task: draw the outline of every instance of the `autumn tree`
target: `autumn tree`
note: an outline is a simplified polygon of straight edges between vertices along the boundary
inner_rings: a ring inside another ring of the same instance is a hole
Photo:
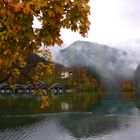
[[[82,36],[86,37],[88,32],[90,23],[88,19],[88,16],[90,12],[90,8],[88,4],[89,0],[0,0],[0,69],[3,74],[7,79],[13,76],[13,79],[17,79],[21,74],[21,70],[29,67],[26,62],[25,57],[30,54],[39,52],[43,55],[50,59],[51,55],[46,46],[52,46],[56,44],[60,46],[63,42],[60,37],[61,37],[60,31],[63,28],[71,29],[73,31],[78,31]],[[45,73],[51,74],[52,66],[47,66],[42,63],[38,63],[36,66],[36,71],[40,71],[44,73],[41,73],[37,72],[33,77],[34,80],[40,80],[40,77],[43,77]],[[41,22],[42,28],[33,28],[33,23],[35,17]],[[41,46],[45,46],[42,49]]]
[[[64,68],[66,69],[61,71],[63,72],[64,71],[72,73],[72,76],[69,77],[64,79],[61,79],[60,74],[59,75],[60,78],[59,81],[61,83],[68,89],[74,89],[78,91],[92,91],[97,89],[98,87],[98,83],[97,79],[96,79],[92,76],[91,76],[88,68],[86,67],[79,67],[81,68],[76,67],[72,66],[74,67]]]
[[[47,46],[60,45],[63,43],[60,32],[62,28],[66,28],[73,31],[77,31],[84,37],[86,37],[88,32],[90,23],[88,17],[90,13],[90,8],[88,4],[89,0],[0,0],[0,72],[2,75],[0,81],[2,82],[7,80],[11,83],[15,83],[22,73],[22,70],[33,66],[27,64],[25,59],[29,54],[34,53],[40,53],[44,56],[49,60],[51,59],[51,55],[48,50]],[[49,64],[47,65],[40,62],[34,65],[35,69],[35,74],[32,75],[29,80],[40,81],[42,77],[51,75],[52,73],[53,66]],[[33,22],[35,18],[41,22],[41,28],[33,28]]]

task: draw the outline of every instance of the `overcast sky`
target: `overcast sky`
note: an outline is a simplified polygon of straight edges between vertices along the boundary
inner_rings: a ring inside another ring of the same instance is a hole
[[[113,47],[115,46],[116,47],[121,48],[128,49],[128,47],[133,50],[139,49],[140,50],[138,46],[140,46],[140,0],[90,0],[91,12],[90,18],[91,24],[90,30],[89,33],[88,38],[82,38],[78,33],[74,33],[69,30],[64,29],[63,28],[61,33],[64,44],[63,46],[67,46],[77,40],[84,40],[109,45]],[[40,26],[40,23],[35,20],[34,25],[35,26]],[[58,48],[53,48],[56,49]]]
[[[90,29],[88,38],[84,39],[78,34],[76,33],[72,33],[71,31],[67,30],[62,30],[62,39],[64,40],[64,44],[68,45],[72,43],[73,41],[78,40],[85,40],[111,45],[117,45],[121,42],[127,42],[128,40],[139,39],[140,37],[140,0],[90,0],[91,12],[90,21],[91,19],[91,29]]]

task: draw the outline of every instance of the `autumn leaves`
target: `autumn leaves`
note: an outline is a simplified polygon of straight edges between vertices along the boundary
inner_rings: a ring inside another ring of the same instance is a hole
[[[90,13],[90,8],[88,4],[89,0],[0,0],[0,71],[3,77],[0,78],[0,80],[5,79],[10,79],[11,71],[15,78],[15,83],[22,73],[22,70],[29,67],[26,62],[26,57],[30,54],[35,53],[40,50],[42,45],[44,46],[46,51],[48,46],[54,46],[55,44],[60,45],[63,43],[60,32],[62,28],[66,28],[75,31],[79,31],[80,34],[85,37],[89,29],[90,22],[89,21],[88,16]],[[41,63],[35,65],[37,70],[35,74],[35,70],[30,78],[31,79],[35,79],[35,81],[41,80],[43,75],[51,75],[53,71],[53,67],[49,64],[40,64]],[[33,22],[35,16],[42,24],[42,28],[37,28],[33,29]],[[51,55],[47,52],[45,57],[50,61]],[[38,65],[43,68],[38,69]]]

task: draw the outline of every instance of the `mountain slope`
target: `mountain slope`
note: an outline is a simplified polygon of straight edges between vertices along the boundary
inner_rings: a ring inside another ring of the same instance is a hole
[[[69,66],[85,66],[90,67],[90,69],[97,72],[102,78],[106,83],[110,85],[110,83],[113,84],[117,83],[123,80],[124,79],[132,79],[134,73],[135,67],[137,64],[129,55],[129,54],[124,51],[112,48],[105,45],[100,45],[100,44],[83,41],[77,41],[75,42],[65,49],[61,50],[57,56],[57,60],[56,61],[64,65]]]

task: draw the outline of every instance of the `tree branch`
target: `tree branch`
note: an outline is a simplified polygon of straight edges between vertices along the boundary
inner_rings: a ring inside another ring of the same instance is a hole
[[[9,75],[1,80],[0,79],[0,84],[6,81],[11,77],[12,73],[9,74]]]
[[[4,78],[1,80],[0,79],[0,84],[8,80],[12,75],[12,72],[14,71],[11,70],[8,76]],[[28,69],[29,68],[34,67],[38,64],[33,64],[31,65],[27,65],[27,66],[23,68],[17,67],[17,69],[22,70]],[[34,83],[32,79],[28,76],[22,72],[20,73],[25,77],[30,81],[31,81],[32,85]],[[16,68],[15,66],[14,68]]]
[[[33,79],[28,76],[25,74],[21,72],[21,74],[25,77],[30,81],[31,81],[32,84],[34,84]]]

